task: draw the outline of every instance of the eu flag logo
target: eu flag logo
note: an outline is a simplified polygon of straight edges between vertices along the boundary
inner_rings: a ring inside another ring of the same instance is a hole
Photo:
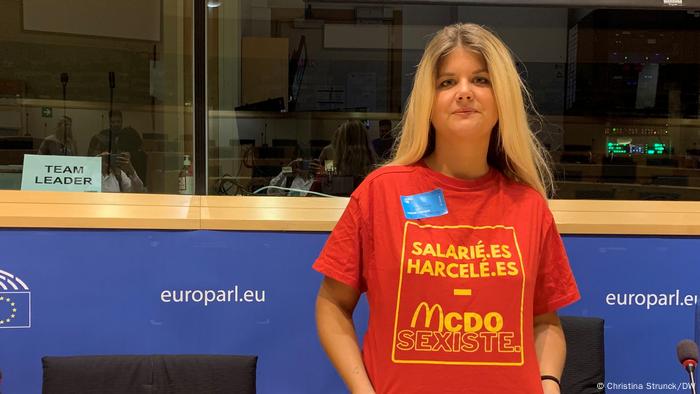
[[[30,311],[31,296],[30,292],[0,292],[0,328],[28,328],[31,326]]]
[[[31,328],[31,293],[27,285],[19,278],[5,271],[0,270],[0,329],[7,328]]]

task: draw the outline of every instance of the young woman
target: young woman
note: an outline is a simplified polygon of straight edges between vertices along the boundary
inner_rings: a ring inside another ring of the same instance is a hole
[[[471,393],[475,394],[558,393],[565,356],[565,341],[556,310],[577,300],[579,295],[559,233],[545,199],[552,183],[543,152],[528,125],[525,103],[531,100],[519,77],[509,50],[495,35],[475,24],[459,24],[445,27],[430,41],[420,62],[401,127],[401,132],[392,163],[371,173],[354,193],[313,268],[325,275],[317,300],[316,311],[320,341],[351,393]],[[369,326],[360,352],[351,315],[362,291],[369,301]]]
[[[339,125],[334,134],[332,142],[321,151],[319,158],[321,164],[324,165],[327,159],[333,161],[334,175],[357,177],[359,179],[364,179],[367,175],[374,167],[377,161],[374,152],[372,152],[367,134],[367,130],[361,121],[357,120],[350,120]]]
[[[88,156],[100,156],[102,159],[102,192],[114,192],[112,193],[124,192],[143,193],[145,189],[143,182],[138,175],[132,163],[130,153],[126,151],[124,152],[110,154],[107,141],[103,138],[94,138],[91,142],[88,151]]]

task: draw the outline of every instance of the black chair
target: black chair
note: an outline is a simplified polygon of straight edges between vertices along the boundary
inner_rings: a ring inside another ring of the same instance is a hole
[[[209,355],[106,355],[95,356],[42,357],[43,379],[42,394],[49,394],[98,394],[132,394],[147,393],[151,394],[226,393],[254,394],[256,390],[256,370],[257,356]]]
[[[561,382],[561,393],[566,394],[598,394],[605,391],[597,388],[598,383],[605,382],[604,337],[604,322],[601,318],[586,317],[560,316],[566,340],[567,350],[566,360]]]

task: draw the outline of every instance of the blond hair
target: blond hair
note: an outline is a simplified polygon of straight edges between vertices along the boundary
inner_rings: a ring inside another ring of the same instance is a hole
[[[531,96],[517,72],[512,54],[505,44],[493,33],[481,26],[473,24],[456,24],[445,27],[437,33],[427,45],[417,70],[412,90],[401,123],[398,138],[394,147],[393,158],[388,165],[408,165],[416,163],[431,153],[434,148],[434,131],[430,122],[436,79],[440,61],[459,45],[482,55],[486,62],[491,81],[499,116],[498,121],[492,132],[487,159],[489,165],[496,168],[509,178],[532,187],[546,198],[553,187],[551,171],[547,165],[548,155],[533,133],[528,123],[526,104],[535,114]]]

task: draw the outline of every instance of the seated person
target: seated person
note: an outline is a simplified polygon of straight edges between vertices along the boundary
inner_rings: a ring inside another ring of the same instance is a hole
[[[321,192],[333,195],[349,195],[362,181],[367,174],[373,170],[377,161],[374,153],[370,147],[370,143],[365,126],[359,120],[345,121],[336,130],[331,144],[325,147],[321,153],[320,160],[326,170],[320,184]]]
[[[140,179],[146,179],[147,156],[143,149],[143,140],[140,134],[131,126],[123,127],[123,116],[121,111],[115,110],[109,113],[109,128],[102,130],[93,136],[90,142],[89,150],[95,150],[94,144],[99,144],[108,142],[110,133],[112,138],[112,143],[111,145],[112,151],[127,152],[130,154],[130,159]]]
[[[60,119],[54,131],[54,133],[46,137],[42,142],[38,150],[38,154],[45,155],[60,155],[73,156],[77,155],[77,150],[75,141],[72,134],[72,118],[65,116]]]
[[[321,166],[318,160],[305,160],[301,158],[297,158],[289,163],[287,167],[291,169],[291,172],[282,171],[270,181],[270,186],[288,188],[297,190],[286,190],[274,188],[267,188],[267,195],[290,196],[304,196],[308,195],[302,191],[310,191],[316,179],[316,175],[321,171]]]
[[[331,144],[322,149],[319,159],[324,166],[326,161],[332,161],[332,173],[335,175],[364,177],[373,170],[377,161],[374,153],[370,147],[367,131],[362,122],[355,120],[351,120],[343,123],[336,129]]]
[[[102,192],[144,192],[145,190],[143,183],[136,171],[131,162],[131,157],[129,152],[109,153],[106,141],[102,140],[98,138],[92,142],[87,156],[98,156],[102,157]]]

